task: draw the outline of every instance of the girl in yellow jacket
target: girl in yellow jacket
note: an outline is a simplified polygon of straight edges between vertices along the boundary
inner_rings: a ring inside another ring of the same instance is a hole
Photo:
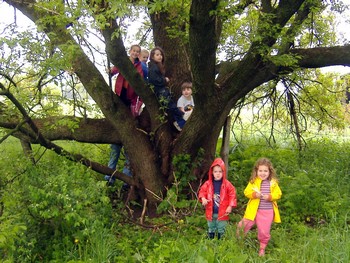
[[[266,158],[259,158],[255,164],[248,184],[244,191],[245,196],[249,199],[248,204],[243,219],[238,224],[237,234],[239,235],[243,230],[245,235],[256,223],[258,234],[258,239],[260,243],[259,256],[265,256],[265,249],[271,237],[270,230],[272,222],[280,223],[281,221],[279,212],[277,202],[281,197],[282,193],[278,183],[275,170],[270,160]]]

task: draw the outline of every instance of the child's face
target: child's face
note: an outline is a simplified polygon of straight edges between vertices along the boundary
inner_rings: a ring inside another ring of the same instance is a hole
[[[136,46],[135,46],[131,48],[129,52],[130,57],[133,61],[134,60],[139,57],[140,53],[140,48]]]
[[[161,51],[157,50],[156,49],[154,53],[153,60],[157,63],[162,63],[163,57]]]
[[[268,178],[270,174],[269,167],[265,165],[259,165],[258,170],[257,168],[257,173],[258,177],[262,180],[264,180],[268,179]]]
[[[192,94],[192,89],[190,88],[186,88],[182,90],[182,95],[186,98],[190,98]]]
[[[214,180],[218,181],[222,179],[223,175],[223,172],[221,167],[219,166],[214,166],[213,169],[213,174]]]
[[[140,61],[143,62],[147,62],[148,61],[149,53],[145,52],[141,52],[139,58]]]

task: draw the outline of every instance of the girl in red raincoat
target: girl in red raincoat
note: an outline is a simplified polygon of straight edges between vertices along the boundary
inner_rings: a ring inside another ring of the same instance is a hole
[[[237,206],[236,190],[234,186],[226,179],[226,170],[224,162],[221,158],[216,158],[212,164],[209,170],[208,175],[208,179],[201,187],[199,191],[198,197],[200,202],[205,206],[205,213],[208,224],[208,238],[212,240],[215,236],[216,231],[218,235],[218,239],[222,238],[225,231],[226,226],[229,219],[229,215],[233,208]]]

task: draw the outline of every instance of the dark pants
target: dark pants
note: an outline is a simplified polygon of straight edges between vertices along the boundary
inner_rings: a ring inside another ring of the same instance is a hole
[[[183,112],[179,110],[176,104],[173,99],[169,90],[167,87],[165,87],[161,89],[157,91],[156,90],[156,94],[160,103],[166,107],[169,113],[178,124],[182,129],[186,122],[183,118]]]

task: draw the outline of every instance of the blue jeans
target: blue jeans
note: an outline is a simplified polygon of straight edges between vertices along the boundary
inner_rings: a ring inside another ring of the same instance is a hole
[[[164,105],[168,108],[167,109],[174,119],[178,124],[181,129],[182,129],[186,122],[183,118],[184,113],[181,111],[179,109],[173,99],[171,95],[170,90],[166,87],[156,91],[156,94],[160,102],[164,104],[165,102],[166,104]]]
[[[120,156],[121,150],[123,146],[120,144],[111,144],[110,147],[111,148],[110,157],[108,164],[108,167],[114,170],[115,170]]]
[[[122,147],[123,147],[122,144],[111,144],[110,147],[111,148],[110,157],[108,164],[108,167],[114,170],[116,169],[117,165],[120,155]],[[126,152],[124,150],[125,160],[124,166],[122,172],[127,175],[129,176],[133,176],[132,175],[130,167],[130,163],[129,158]]]
[[[123,170],[122,172],[127,175],[131,177],[132,176],[132,172],[131,171],[129,158],[126,151],[124,151],[125,161],[124,165]]]

